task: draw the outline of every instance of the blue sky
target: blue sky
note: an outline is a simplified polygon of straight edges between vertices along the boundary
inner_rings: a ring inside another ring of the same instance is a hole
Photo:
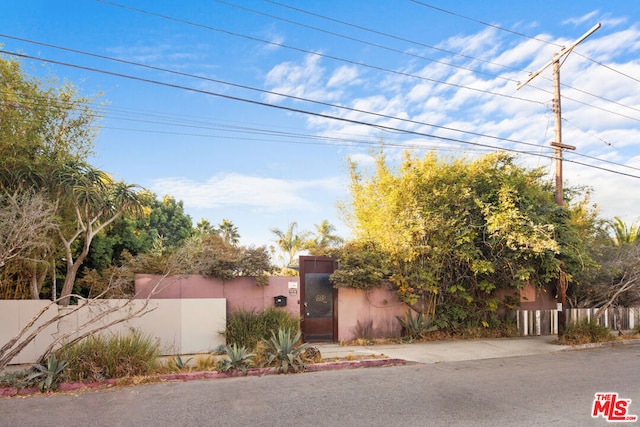
[[[563,127],[563,143],[576,146],[576,152],[565,152],[564,175],[566,184],[593,186],[593,199],[604,217],[620,216],[628,222],[640,218],[640,155],[640,1],[527,2],[493,1],[394,0],[308,1],[185,0],[176,2],[118,0],[114,3],[87,0],[62,2],[25,0],[4,2],[0,14],[0,41],[5,51],[106,71],[110,74],[23,58],[26,71],[40,77],[54,75],[72,82],[86,95],[101,93],[106,104],[92,164],[120,179],[181,200],[195,222],[204,217],[216,225],[225,217],[238,226],[244,244],[272,244],[271,227],[283,229],[294,220],[307,231],[327,218],[345,238],[349,233],[335,204],[348,198],[347,156],[366,166],[382,140],[390,160],[405,146],[423,153],[437,149],[442,155],[471,157],[503,147],[531,153],[518,155],[522,165],[548,168],[550,180],[555,170],[549,143],[553,138],[552,85],[550,68],[519,91],[516,85],[551,59],[552,55],[599,23],[603,26],[575,49],[561,67]],[[94,54],[103,58],[60,49],[53,46]]]

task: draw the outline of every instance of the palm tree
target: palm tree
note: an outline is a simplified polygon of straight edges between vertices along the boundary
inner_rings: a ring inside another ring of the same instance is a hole
[[[196,224],[195,230],[195,234],[199,236],[202,236],[210,234],[215,234],[217,230],[215,228],[207,219],[203,218]]]
[[[72,164],[68,164],[52,177],[50,184],[52,193],[58,195],[57,201],[60,208],[72,214],[62,216],[70,219],[58,229],[58,235],[64,247],[66,267],[66,274],[61,293],[61,305],[67,305],[72,291],[77,273],[88,254],[92,240],[97,234],[125,212],[139,216],[142,212],[142,199],[136,185],[129,185],[122,182],[114,182],[108,174],[85,163],[77,162]],[[82,243],[78,253],[73,249],[76,241]]]
[[[239,243],[240,235],[237,228],[231,221],[227,219],[223,219],[218,228],[217,232],[220,237],[228,244],[235,246]]]
[[[317,255],[321,255],[325,254],[327,249],[338,246],[344,242],[342,238],[334,234],[333,234],[336,230],[335,226],[331,225],[328,220],[324,219],[320,224],[313,224],[316,228],[316,236],[308,241],[307,247],[312,254]]]
[[[614,217],[614,219],[609,222],[609,226],[614,234],[613,240],[615,246],[620,246],[624,244],[632,244],[640,240],[640,227],[635,222],[630,225],[626,224],[620,217]]]
[[[281,252],[279,259],[282,264],[282,270],[286,271],[288,266],[292,265],[296,255],[305,249],[307,245],[309,233],[305,231],[298,233],[297,226],[297,222],[292,221],[285,232],[277,228],[273,228],[270,230],[277,238],[275,241]]]

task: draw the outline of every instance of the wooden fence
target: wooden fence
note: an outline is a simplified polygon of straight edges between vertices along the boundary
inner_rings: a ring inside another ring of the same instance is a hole
[[[554,335],[558,333],[557,310],[518,310],[516,313],[516,321],[520,336],[537,335]],[[630,308],[610,308],[603,313],[598,320],[598,323],[613,330],[627,331],[635,328],[640,323],[640,307],[634,307]],[[566,309],[566,318],[567,324],[584,320],[594,318],[599,308]]]

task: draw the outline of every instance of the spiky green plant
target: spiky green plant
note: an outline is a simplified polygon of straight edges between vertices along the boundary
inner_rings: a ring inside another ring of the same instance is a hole
[[[437,330],[437,326],[433,324],[433,318],[424,318],[423,313],[418,313],[416,317],[414,318],[410,309],[406,314],[404,318],[400,316],[396,316],[402,327],[404,336],[410,340],[414,340],[423,337],[428,333]]]
[[[248,368],[253,367],[253,353],[249,352],[245,346],[238,347],[236,344],[226,347],[226,358],[219,360],[217,368],[219,372],[229,372],[239,370],[243,372],[246,376]]]
[[[187,368],[188,368],[188,363],[193,359],[192,357],[185,360],[184,361],[180,355],[176,355],[173,359],[169,361],[168,366],[170,370],[175,372],[179,372]]]
[[[290,366],[295,372],[305,368],[305,363],[301,360],[302,352],[306,349],[306,344],[300,344],[301,332],[299,331],[292,337],[290,329],[279,329],[277,335],[273,330],[271,333],[271,338],[265,341],[266,345],[265,352],[268,358],[266,364],[269,366],[275,366],[278,372],[281,368],[283,373],[287,374]]]
[[[62,360],[58,361],[55,354],[51,354],[47,359],[46,365],[44,364],[35,364],[31,366],[35,370],[26,378],[25,382],[37,381],[39,391],[42,392],[51,390],[52,391],[57,389],[61,378],[62,373],[68,364],[67,361]]]

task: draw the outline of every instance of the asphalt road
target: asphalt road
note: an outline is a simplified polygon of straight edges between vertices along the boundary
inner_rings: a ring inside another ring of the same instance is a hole
[[[154,384],[75,393],[0,399],[0,425],[5,426],[246,426],[566,426],[608,426],[606,419],[591,417],[595,392],[617,392],[620,398],[631,399],[627,415],[640,415],[640,345],[628,346],[564,352],[532,356],[444,363],[259,377],[247,377]]]

